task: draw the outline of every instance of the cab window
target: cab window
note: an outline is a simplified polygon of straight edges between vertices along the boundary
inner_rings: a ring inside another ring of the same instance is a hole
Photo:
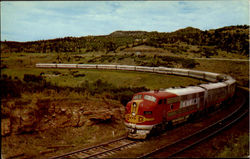
[[[171,104],[170,107],[171,111],[174,107],[173,104]]]
[[[159,100],[158,104],[162,104],[162,100]]]
[[[166,99],[164,99],[164,104],[166,104]]]
[[[140,93],[139,95],[135,95],[133,98],[133,100],[137,100],[142,98],[142,95]]]
[[[144,99],[147,100],[154,102],[156,102],[156,98],[154,96],[148,95],[144,95]]]

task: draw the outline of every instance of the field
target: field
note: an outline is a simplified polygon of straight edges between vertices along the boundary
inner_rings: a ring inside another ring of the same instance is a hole
[[[156,66],[163,66],[181,68],[186,68],[228,74],[237,79],[239,85],[248,87],[249,81],[249,62],[195,60],[184,56],[174,56],[166,52],[160,52],[158,49],[158,54],[149,53],[145,51],[137,55],[135,51],[127,50],[127,52],[121,52],[107,55],[100,52],[95,52],[83,54],[63,53],[5,53],[1,55],[1,80],[2,140],[2,154],[8,158],[15,156],[32,158],[35,157],[47,157],[65,152],[71,151],[87,145],[91,145],[124,135],[125,131],[123,123],[124,105],[131,99],[133,94],[137,92],[179,86],[194,85],[205,82],[200,80],[177,76],[152,73],[146,73],[129,71],[68,69],[47,69],[35,68],[35,63],[95,63],[118,64]],[[145,48],[150,51],[151,48]]]
[[[102,70],[59,69],[45,69],[35,68],[35,63],[42,62],[54,62],[58,56],[53,54],[22,54],[2,54],[1,84],[7,87],[7,92],[2,93],[2,133],[5,137],[2,138],[2,152],[7,158],[15,156],[37,157],[55,154],[76,149],[83,145],[89,145],[116,137],[124,135],[125,131],[123,123],[124,104],[130,99],[135,92],[142,91],[151,90],[176,86],[185,86],[198,84],[204,82],[199,80],[185,77],[128,71]],[[80,55],[68,55],[73,58]],[[91,56],[85,59],[91,59],[96,58]],[[73,63],[76,61],[71,61],[67,63]]]

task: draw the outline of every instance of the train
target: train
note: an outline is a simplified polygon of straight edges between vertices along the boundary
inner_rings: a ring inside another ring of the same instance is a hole
[[[234,96],[236,85],[236,80],[231,77],[232,76],[209,72],[177,68],[157,67],[136,66],[124,65],[87,64],[41,64],[37,63],[35,67],[42,68],[68,68],[91,69],[102,69],[123,70],[136,71],[151,72],[165,74],[170,74],[184,76],[201,79],[209,82],[208,83],[195,86],[190,86],[183,88],[169,88],[161,90],[153,90],[146,92],[137,92],[127,104],[125,110],[125,119],[124,123],[126,127],[128,136],[129,138],[138,139],[144,139],[155,130],[163,130],[170,125],[175,125],[186,121],[190,118],[205,111],[214,106],[220,106],[224,102],[230,99]]]

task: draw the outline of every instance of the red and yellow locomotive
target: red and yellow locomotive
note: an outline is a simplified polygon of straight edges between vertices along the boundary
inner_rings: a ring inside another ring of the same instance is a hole
[[[155,91],[143,92],[135,94],[130,102],[127,103],[125,117],[125,124],[128,131],[128,137],[138,139],[145,139],[150,132],[154,129],[162,129],[168,125],[166,124],[170,124],[174,125],[185,121],[191,116],[198,112],[202,111],[217,103],[226,100],[227,96],[227,91],[224,91],[225,95],[222,91],[216,91],[216,89],[223,90],[220,86],[226,90],[226,84],[222,83],[216,84],[214,91],[209,88],[206,88],[206,85],[200,86],[192,86],[184,88],[166,89],[163,91]],[[221,97],[221,99],[216,98],[211,96]],[[215,92],[215,93],[211,94],[210,92]],[[211,83],[209,86],[211,87]],[[206,89],[210,89],[209,91]],[[219,94],[215,94],[216,92]]]
[[[132,138],[144,139],[157,124],[162,122],[164,121],[166,117],[165,112],[166,112],[171,108],[167,108],[167,97],[175,97],[177,96],[171,93],[161,92],[141,92],[143,93],[138,93],[134,95],[132,100],[128,103],[126,107],[125,120],[125,124],[128,130],[129,130],[129,134],[128,136]]]

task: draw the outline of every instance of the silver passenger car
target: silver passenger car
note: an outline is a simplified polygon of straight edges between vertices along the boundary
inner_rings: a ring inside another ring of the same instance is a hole
[[[57,68],[77,68],[77,64],[57,64]]]
[[[120,70],[136,70],[136,67],[135,66],[125,65],[117,65],[117,69]]]
[[[97,67],[97,65],[95,64],[78,64],[77,67],[79,68],[88,69],[92,69],[90,68],[96,69]]]
[[[47,63],[43,64],[45,63],[38,63],[37,62],[36,67],[41,68],[57,68],[57,64],[53,64]]]
[[[188,75],[189,70],[185,69],[183,69],[173,68],[172,71],[172,73],[177,75],[188,76],[189,74]]]
[[[99,69],[117,69],[117,65],[110,65],[98,64],[97,67]]]

